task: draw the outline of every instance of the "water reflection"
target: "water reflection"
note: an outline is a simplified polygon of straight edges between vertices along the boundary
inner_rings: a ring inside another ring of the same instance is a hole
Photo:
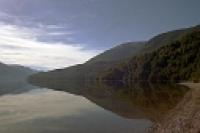
[[[31,90],[38,88],[38,87],[31,85],[28,83],[24,81],[25,82],[21,81],[23,82],[5,82],[7,83],[3,82],[0,82],[0,96],[7,94],[18,94],[30,91]]]
[[[63,133],[67,133],[65,132],[74,133],[125,133],[143,133],[147,132],[148,127],[151,126],[151,121],[144,119],[136,119],[132,120],[121,117],[94,104],[85,98],[80,96],[75,95],[65,92],[42,88],[38,88],[19,94],[12,94],[10,93],[0,96],[0,133]],[[101,99],[101,93],[99,98]],[[93,93],[96,94],[96,92]]]
[[[105,83],[93,82],[72,81],[68,82],[64,81],[53,81],[49,82],[44,82],[36,83],[40,87],[32,86],[26,83],[12,83],[0,85],[0,133],[67,133],[65,132],[74,133],[147,133],[148,128],[152,126],[152,122],[159,122],[168,111],[172,109],[178,104],[189,89],[180,85],[170,84],[160,84],[140,83],[136,83],[125,85],[120,82],[109,82]]]
[[[114,82],[100,83],[92,82],[72,81],[68,82],[64,81],[54,82],[41,82],[36,84],[47,87],[57,90],[65,91],[74,94],[83,96],[94,103],[104,108],[104,109],[109,110],[121,116],[132,119],[146,119],[150,120],[154,122],[160,121],[163,117],[169,110],[174,108],[181,100],[185,94],[189,89],[183,86],[175,84],[153,84],[144,82],[136,83],[125,85],[119,82]]]

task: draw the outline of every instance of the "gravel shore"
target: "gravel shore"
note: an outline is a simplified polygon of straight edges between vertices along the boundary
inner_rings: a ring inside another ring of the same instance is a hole
[[[200,133],[200,83],[181,83],[181,85],[184,85],[190,88],[191,88],[191,90],[187,92],[182,101],[173,109],[167,114],[166,113],[165,117],[161,123],[155,123],[151,129],[150,128],[150,133]]]

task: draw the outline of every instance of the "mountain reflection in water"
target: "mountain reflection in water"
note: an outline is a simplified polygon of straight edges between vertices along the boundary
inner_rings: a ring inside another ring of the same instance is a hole
[[[176,84],[153,84],[145,82],[134,83],[127,85],[122,84],[124,83],[118,82],[108,82],[104,83],[94,82],[72,81],[52,81],[50,82],[44,82],[36,83],[37,85],[57,90],[64,91],[74,94],[83,96],[84,97],[107,110],[111,111],[123,117],[131,119],[147,119],[153,122],[157,122],[161,120],[167,112],[175,107],[181,100],[185,94],[189,89],[189,88]]]
[[[34,89],[38,89],[38,87],[32,85],[27,83],[28,82],[23,81],[25,82],[21,81],[23,82],[8,82],[6,83],[0,82],[0,96],[8,94],[19,94],[27,92]]]
[[[115,104],[116,102],[109,98],[105,98],[106,96],[110,96],[110,92],[106,93],[99,93],[95,90],[91,90],[91,94],[86,92],[88,98],[91,97],[92,102],[84,97],[79,95],[70,94],[64,91],[56,91],[56,90],[38,87],[33,87],[28,85],[20,86],[23,84],[10,83],[10,85],[4,85],[0,87],[1,91],[0,100],[0,133],[67,133],[125,133],[146,133],[148,128],[152,125],[152,122],[147,119],[128,119],[117,114],[117,112],[122,112],[114,109],[112,103]],[[78,88],[72,88],[68,85],[69,89],[80,91]],[[100,106],[94,104],[94,102],[103,104]],[[80,84],[80,86],[85,87]],[[6,94],[7,88],[8,90]],[[99,88],[98,86],[95,87]]]

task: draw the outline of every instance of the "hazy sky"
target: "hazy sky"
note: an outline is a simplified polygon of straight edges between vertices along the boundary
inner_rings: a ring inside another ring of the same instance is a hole
[[[146,40],[159,33],[171,30],[200,24],[200,7],[199,9],[200,1],[198,0],[0,0],[0,61],[7,63],[18,64],[39,68],[49,69],[63,67],[80,63],[82,63],[103,50],[124,42]]]

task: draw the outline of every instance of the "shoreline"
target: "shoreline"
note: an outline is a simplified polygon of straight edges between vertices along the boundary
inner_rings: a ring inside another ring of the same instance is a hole
[[[186,94],[180,103],[173,109],[167,113],[165,117],[161,123],[155,123],[150,129],[150,133],[200,133],[200,83],[180,83],[178,84],[183,85],[190,88],[190,89]]]

